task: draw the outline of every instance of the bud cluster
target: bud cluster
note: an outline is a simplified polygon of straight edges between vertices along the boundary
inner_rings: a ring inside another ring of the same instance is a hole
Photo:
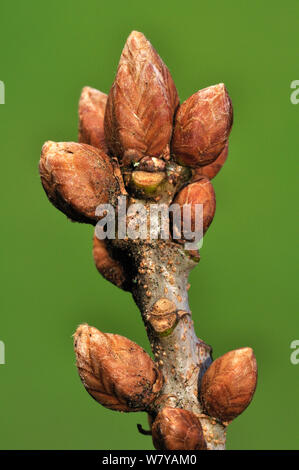
[[[169,70],[153,47],[143,34],[133,31],[128,38],[121,55],[115,79],[108,95],[90,87],[83,88],[79,103],[79,142],[46,142],[42,149],[39,167],[42,185],[50,201],[71,220],[95,225],[103,222],[105,215],[96,209],[101,205],[110,205],[117,210],[118,200],[125,196],[125,209],[132,207],[137,200],[148,214],[155,203],[160,202],[169,209],[173,202],[181,214],[179,221],[173,217],[167,227],[172,226],[172,239],[167,243],[157,243],[147,239],[139,244],[140,252],[132,248],[134,242],[126,240],[123,245],[93,238],[93,256],[96,267],[103,277],[123,290],[132,290],[135,299],[143,299],[143,316],[149,337],[154,338],[153,351],[156,357],[163,353],[163,358],[156,362],[139,346],[125,337],[115,334],[104,333],[86,324],[79,326],[74,336],[74,346],[80,378],[88,393],[100,404],[113,410],[124,411],[145,411],[149,414],[154,447],[164,450],[202,450],[211,447],[207,427],[199,421],[202,416],[223,431],[225,423],[235,418],[249,405],[255,390],[257,374],[256,361],[250,347],[232,351],[217,359],[205,370],[211,359],[205,355],[205,364],[200,364],[200,350],[204,343],[196,338],[190,316],[181,297],[186,298],[187,271],[192,263],[182,246],[185,241],[192,241],[197,228],[197,206],[201,205],[201,237],[205,234],[214,217],[216,205],[215,193],[211,181],[221,169],[228,156],[228,140],[233,120],[232,104],[225,86],[221,83],[198,91],[181,104],[177,91]],[[180,261],[184,260],[188,269],[180,268],[183,277],[174,279],[177,267],[171,258],[162,266],[157,266],[157,255],[168,248],[171,255],[176,252]],[[184,376],[185,361],[189,368],[192,354],[185,358],[181,355],[186,349],[184,343],[188,335],[198,355]],[[172,359],[179,349],[181,361],[163,369],[164,361],[171,361],[163,348],[166,344]],[[187,396],[176,395],[176,388],[171,395],[167,386],[179,378],[183,381],[179,391]],[[144,299],[151,299],[152,294],[142,276],[145,272],[157,293],[147,305]],[[159,272],[165,281],[164,288],[150,278]],[[187,230],[181,226],[188,207],[189,226]],[[148,263],[141,256],[150,256],[156,246],[156,254]],[[134,275],[128,274],[128,258],[134,267]],[[178,330],[179,345],[172,339]],[[169,369],[175,378],[167,376]]]
[[[197,92],[180,105],[177,90],[168,69],[153,47],[143,34],[133,30],[123,50],[114,82],[108,95],[90,87],[84,87],[79,102],[79,144],[47,142],[43,148],[40,163],[40,172],[43,186],[51,202],[72,220],[93,224],[99,219],[96,214],[97,206],[108,203],[115,205],[116,198],[125,191],[131,196],[154,201],[174,202],[179,204],[183,211],[184,206],[190,205],[190,232],[194,226],[196,205],[203,204],[202,225],[204,234],[213,219],[215,211],[215,195],[209,179],[213,178],[222,166],[227,156],[228,138],[232,123],[232,106],[225,86],[221,84],[209,87]],[[96,265],[105,278],[122,288],[121,267],[116,265],[112,255],[105,257],[105,263],[100,263],[95,259]],[[174,242],[192,241],[195,237],[187,234],[179,239],[174,238]],[[100,250],[104,253],[104,242]]]

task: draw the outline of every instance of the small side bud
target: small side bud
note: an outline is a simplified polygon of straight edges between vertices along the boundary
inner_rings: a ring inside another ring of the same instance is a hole
[[[118,260],[114,259],[110,253],[104,240],[99,240],[94,234],[93,241],[93,256],[96,268],[99,272],[104,278],[118,287],[126,291],[130,290],[122,264]]]
[[[172,142],[172,152],[176,161],[181,164],[195,168],[201,166],[209,164],[215,160],[223,150],[229,135],[232,126],[233,118],[232,104],[224,84],[220,84],[200,90],[185,101],[180,107],[176,115],[174,131]]]
[[[166,407],[161,411],[158,414],[152,427],[153,444],[157,450],[202,450],[206,449],[206,445],[203,434],[202,428],[199,420],[194,413],[183,409]]]
[[[121,55],[116,76],[108,97],[104,122],[105,135],[110,152],[121,160],[124,164],[135,163],[145,156],[150,156],[162,158],[170,152],[168,148],[172,132],[173,117],[179,102],[177,91],[168,69],[150,43],[142,33],[133,31],[128,38]]]
[[[192,182],[202,178],[202,177],[206,177],[210,180],[214,178],[216,176],[223,166],[227,159],[228,153],[228,142],[227,142],[223,150],[220,154],[215,161],[208,165],[196,168],[192,171],[194,172],[192,179]]]
[[[173,225],[173,232],[182,235],[182,240],[177,240],[182,242],[185,240],[192,241],[184,235],[184,230],[186,227],[187,222],[183,210],[184,205],[190,205],[190,213],[191,217],[190,226],[191,233],[196,232],[196,226],[200,226],[202,222],[203,234],[205,234],[213,219],[216,207],[216,201],[213,187],[210,181],[206,178],[201,178],[201,179],[184,187],[178,194],[174,200],[174,203],[181,205],[181,225],[179,226]],[[197,217],[198,212],[196,206],[198,204],[203,204],[203,218]]]
[[[146,410],[147,408],[157,396],[163,384],[162,375],[149,355],[137,344],[122,336],[115,334],[105,334],[96,329],[85,324],[79,326],[74,336],[74,345],[77,361],[77,366],[80,377],[88,393],[97,401],[104,406],[113,410],[129,412]]]
[[[105,141],[104,130],[104,117],[107,99],[107,95],[96,89],[89,87],[84,87],[79,101],[79,142],[91,145],[100,149],[107,153],[108,149]]]
[[[112,165],[108,156],[100,150],[88,145],[70,142],[66,143],[57,143],[49,141],[43,145],[39,166],[40,173],[42,184],[47,195],[52,204],[74,221],[89,223],[94,225],[98,219],[95,214],[96,209],[98,205],[108,203],[115,199],[119,192],[119,185],[114,175]]]
[[[254,354],[252,348],[243,348],[231,351],[216,359],[207,370],[202,378],[200,394],[200,399],[204,408],[207,413],[223,422],[232,420],[242,413],[250,403],[256,388],[257,376],[257,366]]]

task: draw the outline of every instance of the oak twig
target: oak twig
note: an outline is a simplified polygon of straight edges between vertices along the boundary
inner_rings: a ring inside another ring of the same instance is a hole
[[[197,245],[211,224],[215,211],[215,195],[211,181],[227,161],[228,141],[233,119],[232,105],[225,86],[220,84],[200,90],[180,105],[176,88],[167,67],[143,34],[133,31],[125,44],[114,82],[108,96],[98,90],[87,87],[83,89],[79,105],[79,143],[61,143],[47,142],[43,147],[39,166],[42,183],[50,201],[72,220],[96,226],[93,247],[94,261],[99,272],[116,286],[131,293],[141,313],[153,354],[154,360],[137,344],[120,335],[104,333],[85,324],[79,326],[73,338],[79,375],[88,393],[103,406],[118,411],[144,411],[148,414],[150,431],[137,424],[138,432],[151,436],[156,449],[179,450],[225,449],[226,426],[249,405],[255,391],[257,376],[256,362],[251,348],[242,348],[227,353],[213,361],[212,348],[196,336],[188,300],[188,275],[200,260]]]

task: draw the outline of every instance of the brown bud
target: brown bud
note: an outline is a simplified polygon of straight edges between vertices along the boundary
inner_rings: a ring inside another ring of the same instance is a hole
[[[124,270],[122,264],[118,260],[114,259],[107,246],[105,240],[99,240],[94,234],[93,241],[93,256],[96,267],[99,272],[104,278],[118,287],[124,290],[130,290],[128,284]]]
[[[94,399],[107,408],[120,411],[138,411],[145,410],[156,397],[162,386],[163,382],[162,375],[148,354],[139,346],[125,337],[114,334],[105,334],[96,329],[85,324],[79,326],[74,336],[74,345],[77,361],[77,366],[80,377],[87,391]]]
[[[177,162],[194,168],[200,166],[206,165],[214,161],[219,156],[223,149],[228,138],[231,129],[233,118],[233,112],[231,102],[224,84],[219,84],[199,91],[186,100],[180,107],[176,115],[174,131],[172,143],[172,151]]]
[[[39,166],[39,169],[43,186],[46,193],[53,205],[63,212],[72,220],[86,223],[95,224],[98,219],[95,214],[96,207],[100,204],[111,202],[111,198],[116,197],[119,191],[119,187],[116,179],[113,173],[113,168],[109,158],[104,152],[89,145],[70,142],[66,143],[57,143],[49,141],[43,145]]]
[[[108,96],[104,125],[106,139],[110,152],[124,160],[126,164],[140,160],[144,156],[152,156],[161,157],[168,152],[167,147],[171,138],[174,113],[179,103],[177,92],[175,86],[168,69],[150,43],[141,32],[133,31],[128,38],[121,56],[115,80]]]
[[[195,414],[189,411],[177,408],[170,408],[166,407],[161,411],[158,414],[152,427],[152,434],[154,446],[158,450],[201,450],[206,449],[206,446],[201,425]]]
[[[107,99],[107,95],[93,88],[88,87],[84,87],[79,101],[79,142],[91,145],[100,149],[107,153],[107,147],[104,134],[104,117]]]
[[[205,166],[199,167],[193,170],[194,171],[194,175],[193,176],[192,181],[197,181],[197,180],[202,178],[203,176],[209,178],[210,180],[214,178],[218,173],[219,172],[226,161],[228,154],[228,142],[227,142],[223,150],[216,160],[210,164]]]
[[[181,227],[173,227],[174,232],[180,231],[183,237],[183,206],[189,204],[191,207],[191,230],[195,231],[195,218],[196,204],[203,204],[203,218],[202,222],[203,226],[203,235],[206,232],[214,217],[216,206],[216,201],[213,187],[210,181],[206,177],[188,185],[181,190],[175,198],[174,203],[181,205],[181,221],[182,219]],[[199,219],[200,223],[201,219]]]
[[[244,411],[250,403],[256,388],[257,376],[257,366],[254,354],[252,348],[243,348],[231,351],[216,359],[204,374],[201,385],[200,399],[206,412],[212,416],[222,421],[231,421]]]
[[[176,306],[173,302],[166,298],[161,298],[155,303],[147,316],[147,319],[154,330],[161,336],[166,336],[170,334],[173,330],[177,323],[178,317],[176,310]]]

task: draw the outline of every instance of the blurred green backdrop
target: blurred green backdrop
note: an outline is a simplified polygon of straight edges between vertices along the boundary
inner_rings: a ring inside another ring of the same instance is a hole
[[[299,3],[294,0],[286,2],[187,1],[113,2],[67,0],[14,2],[6,0],[0,6],[1,80],[6,84],[6,104],[0,106],[1,201],[2,205],[1,244],[1,304],[0,337],[6,348],[6,365],[0,365],[0,448],[12,449],[152,449],[150,438],[136,433],[136,422],[147,426],[145,414],[120,414],[104,409],[89,397],[78,379],[72,347],[72,334],[79,322],[87,322],[105,331],[125,335],[149,350],[146,335],[136,307],[131,297],[102,279],[94,268],[91,252],[92,228],[70,222],[48,203],[40,183],[37,167],[41,146],[45,140],[77,140],[77,101],[84,84],[109,92],[124,41],[132,29],[141,30],[149,38],[171,70],[182,100],[201,88],[224,81],[233,100],[235,115],[228,162],[214,181],[217,198],[217,210],[214,222],[205,238],[200,265],[191,275],[190,301],[198,335],[214,347],[214,359],[229,350],[244,346],[253,346],[260,367],[258,388],[252,404],[228,429],[228,449],[299,449],[298,409],[299,367],[290,363],[290,342],[299,338],[296,271],[298,260],[295,242],[298,236],[297,192],[299,107],[290,103],[290,82],[299,78],[298,29]]]

